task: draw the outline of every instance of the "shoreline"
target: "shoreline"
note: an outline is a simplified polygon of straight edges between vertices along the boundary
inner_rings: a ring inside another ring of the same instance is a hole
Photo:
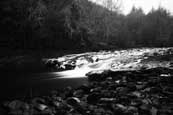
[[[145,114],[157,115],[158,114],[173,114],[172,107],[173,101],[171,97],[173,96],[173,89],[172,85],[171,80],[173,81],[173,70],[171,69],[158,67],[158,68],[149,69],[145,70],[116,72],[110,71],[103,71],[103,73],[88,73],[87,75],[89,83],[74,89],[70,87],[66,87],[66,88],[60,91],[52,91],[49,96],[33,97],[32,99],[23,101],[24,100],[14,100],[10,102],[7,102],[3,104],[4,111],[13,115],[26,113],[30,114],[32,112],[33,115],[38,114],[51,114],[53,115],[58,113],[60,115],[88,115],[105,114],[114,115],[112,114],[134,115],[135,113],[140,115]]]

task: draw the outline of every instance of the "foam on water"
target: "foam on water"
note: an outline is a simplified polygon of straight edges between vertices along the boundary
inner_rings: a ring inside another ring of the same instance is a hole
[[[57,61],[63,60],[63,63],[68,63],[72,60],[75,61],[76,68],[73,70],[67,70],[59,72],[56,72],[57,75],[62,77],[57,77],[60,78],[77,78],[86,77],[85,74],[91,71],[106,70],[112,70],[116,71],[121,70],[134,70],[139,69],[144,66],[149,67],[147,68],[158,67],[164,67],[168,66],[167,62],[148,62],[142,63],[142,60],[147,59],[146,57],[152,56],[154,53],[158,53],[161,55],[167,50],[171,48],[143,48],[141,49],[136,49],[124,50],[116,51],[110,52],[112,51],[105,52],[107,51],[96,52],[92,52],[80,54],[75,54],[64,56],[56,59],[59,60]],[[98,60],[98,61],[95,60],[99,59]]]

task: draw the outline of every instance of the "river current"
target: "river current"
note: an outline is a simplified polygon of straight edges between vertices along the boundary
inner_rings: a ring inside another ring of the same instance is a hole
[[[64,66],[63,65],[67,64],[71,65],[75,65],[75,68],[71,70],[65,70],[54,72],[31,73],[27,74],[23,73],[22,74],[18,73],[17,74],[13,73],[6,73],[5,77],[8,79],[4,79],[1,83],[1,92],[2,90],[1,96],[1,100],[7,99],[18,98],[24,98],[41,95],[43,94],[47,94],[51,91],[57,89],[61,89],[67,87],[67,86],[76,87],[81,85],[87,83],[87,80],[86,73],[93,71],[98,71],[96,72],[107,70],[118,71],[133,70],[137,70],[150,68],[161,67],[172,67],[173,59],[173,48],[141,48],[139,49],[120,50],[110,51],[90,52],[78,54],[73,54],[67,55],[60,57],[50,58],[46,58],[42,59],[44,63],[45,63],[51,60],[55,60],[61,63],[62,68]],[[17,77],[14,76],[19,76]]]

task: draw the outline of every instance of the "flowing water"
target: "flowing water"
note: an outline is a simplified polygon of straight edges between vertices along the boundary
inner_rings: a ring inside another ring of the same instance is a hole
[[[85,74],[91,71],[108,70],[116,71],[133,70],[145,69],[159,67],[170,67],[170,63],[171,63],[173,59],[172,48],[145,48],[141,49],[135,49],[116,51],[108,51],[92,52],[80,54],[74,54],[52,59],[43,59],[47,61],[50,60],[56,60],[62,64],[61,66],[65,65],[66,64],[72,65],[72,63],[76,67],[72,70],[68,70],[54,73],[55,75],[59,75],[58,79],[63,78],[77,78],[86,77]],[[55,78],[52,79],[56,79],[56,76]]]
[[[57,89],[61,89],[68,86],[76,87],[85,83],[87,83],[87,79],[86,74],[87,73],[91,71],[110,70],[115,71],[134,70],[150,68],[161,67],[169,67],[173,66],[173,48],[143,48],[139,49],[134,49],[114,51],[86,52],[88,53],[75,54],[67,55],[60,57],[51,58],[51,59],[47,58],[43,59],[43,62],[47,62],[51,60],[53,61],[55,60],[59,62],[60,62],[62,67],[66,64],[73,65],[75,66],[75,68],[71,70],[63,70],[55,72],[30,73],[29,74],[21,73],[23,74],[17,73],[10,73],[10,72],[5,74],[5,79],[0,80],[1,88],[1,100],[8,99],[13,97],[16,98],[16,97],[23,98],[46,94],[52,90]]]

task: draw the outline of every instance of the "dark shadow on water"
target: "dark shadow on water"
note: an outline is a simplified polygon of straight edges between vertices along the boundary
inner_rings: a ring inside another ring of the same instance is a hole
[[[48,95],[53,90],[59,90],[64,88],[68,86],[75,88],[83,84],[87,83],[87,79],[85,78],[74,78],[62,79],[58,79],[59,76],[55,74],[47,73],[25,73],[27,74],[23,73],[8,72],[6,73],[2,73],[0,79],[0,86],[1,96],[0,101],[16,99],[21,99],[30,98],[35,96],[44,95]]]

